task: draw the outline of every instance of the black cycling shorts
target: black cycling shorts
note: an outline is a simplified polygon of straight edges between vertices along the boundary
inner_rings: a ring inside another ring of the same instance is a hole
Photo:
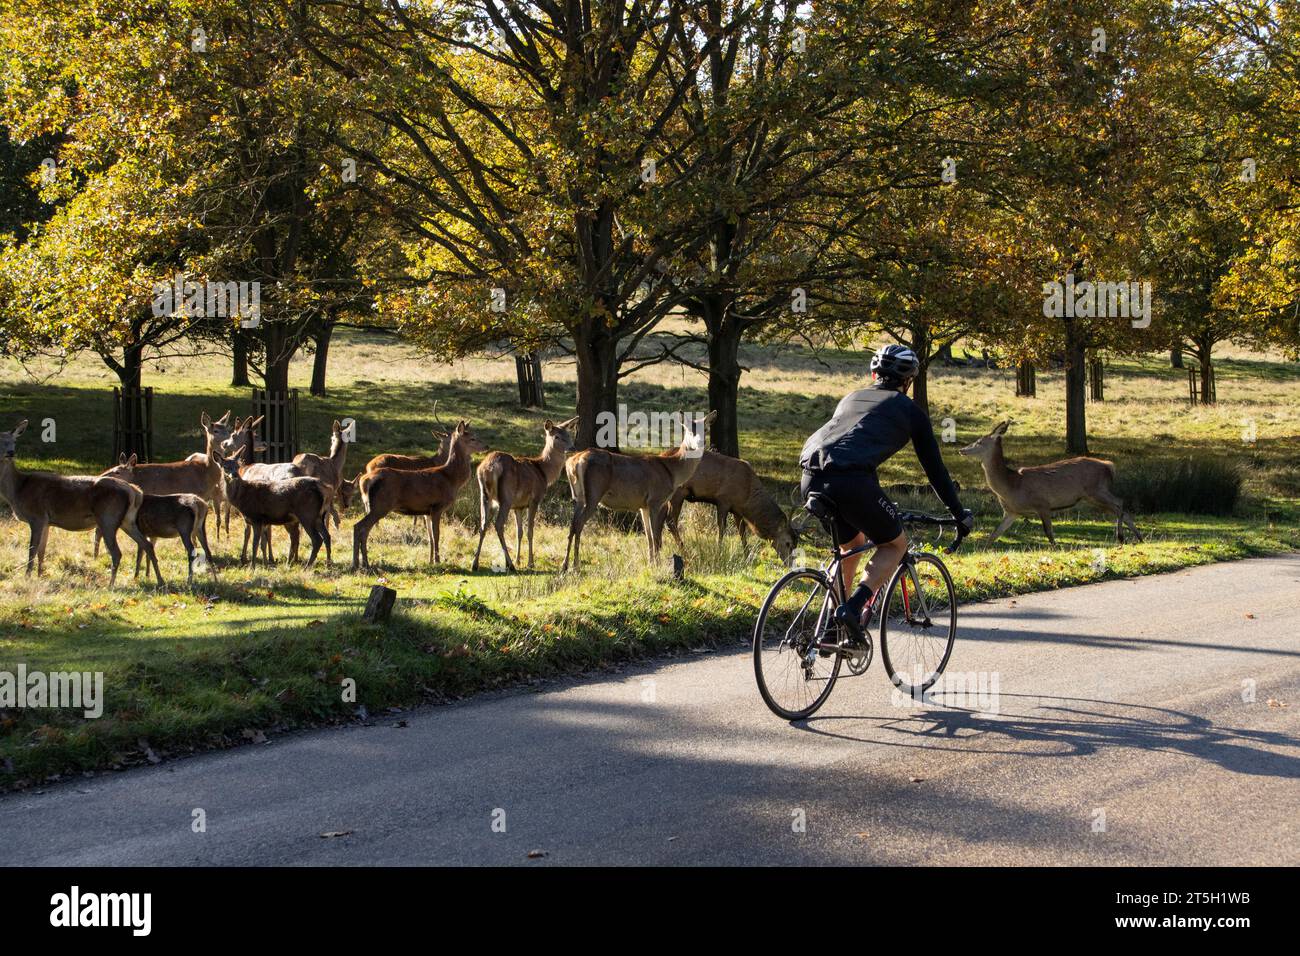
[[[875,544],[880,545],[893,540],[903,533],[903,527],[894,504],[880,487],[876,474],[870,471],[839,472],[805,471],[801,484],[801,493],[805,501],[809,492],[817,492],[834,501],[836,515],[836,532],[841,544],[847,543],[861,531]]]

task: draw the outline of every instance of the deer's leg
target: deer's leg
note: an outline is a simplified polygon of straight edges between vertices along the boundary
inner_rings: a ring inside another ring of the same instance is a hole
[[[442,508],[437,508],[430,511],[428,517],[429,523],[431,530],[431,563],[435,564],[440,563],[440,527]]]
[[[215,564],[210,550],[206,533],[206,519],[197,526],[197,536],[204,553],[206,563],[214,581],[218,580],[215,568]],[[219,528],[219,520],[218,519],[217,524]]]
[[[110,526],[102,525],[104,545],[110,556],[111,565],[110,580],[110,587],[114,586],[121,558],[121,551],[116,538],[116,529]],[[41,549],[43,553],[44,545],[42,541]],[[48,527],[43,534],[48,532]]]
[[[306,531],[311,542],[311,549],[309,557],[304,567],[309,568],[313,567],[317,559],[319,551],[325,540],[322,534],[322,527],[326,527],[319,520],[314,524],[308,522],[300,526]]]
[[[1005,512],[1002,520],[987,541],[986,544],[991,544],[997,540],[1001,535],[1007,531],[1010,527],[1020,516],[1009,512]]]
[[[378,511],[371,510],[362,516],[353,526],[353,556],[352,569],[355,573],[360,565],[369,571],[370,567],[368,556],[368,535],[371,529],[379,519]]]
[[[326,559],[327,567],[332,567],[332,540],[327,517],[323,516],[320,520],[320,529],[326,551]]]
[[[718,540],[720,544],[724,541],[726,528],[729,517],[729,506],[722,504],[716,504],[716,514],[718,526]]]
[[[93,546],[93,557],[97,560],[99,553],[100,543],[102,535],[98,527],[97,526],[94,533]]]
[[[138,579],[140,569],[143,556],[143,550],[137,543],[136,550],[136,556],[135,567],[133,577],[134,579]]]
[[[260,526],[246,524],[246,536],[251,532],[252,548],[251,570],[255,573],[257,566],[258,550],[262,546],[261,535],[261,530]]]
[[[748,549],[748,528],[746,523],[742,516],[737,512],[733,512],[736,528],[742,544],[742,549]]]
[[[288,524],[287,528],[290,538],[290,548],[288,558],[288,563],[293,564],[297,562],[299,553],[300,533],[300,528],[304,527],[308,528],[310,538],[310,523],[305,525],[295,521]]]
[[[518,560],[522,554],[523,538],[524,509],[513,509],[513,514],[515,518],[516,530],[516,544],[515,559]]]
[[[652,560],[657,558],[661,549],[663,527],[667,513],[667,503],[665,502],[662,506],[650,509],[650,538],[652,546]]]
[[[240,561],[241,565],[247,563],[249,543],[251,531],[251,525],[246,521],[244,531],[244,540],[241,552]],[[227,525],[227,537],[229,534],[229,530]]]
[[[528,540],[528,569],[532,570],[534,566],[533,545],[533,536],[535,523],[535,519],[538,508],[538,503],[534,502],[529,508],[527,518]]]
[[[512,502],[504,496],[497,500],[497,510],[493,521],[493,525],[501,548],[506,568],[511,571],[515,570],[513,562],[504,535],[504,529],[507,521],[513,510],[511,506]],[[518,544],[516,552],[518,554]]]
[[[666,525],[676,543],[678,549],[684,549],[684,545],[680,534],[678,525],[680,514],[684,501],[684,497],[672,497],[667,504]]]
[[[566,556],[562,571],[568,571],[571,551],[572,555],[573,569],[577,570],[579,566],[580,537],[583,526],[590,516],[594,506],[590,510],[585,504],[575,500],[568,541],[566,545]]]
[[[1039,514],[1042,527],[1051,545],[1056,545],[1052,529],[1052,522],[1050,513],[1044,512]]]
[[[193,545],[193,537],[191,532],[187,531],[182,531],[180,538],[185,548],[185,552],[187,557],[187,582],[188,586],[192,591],[193,587],[195,552]]]
[[[640,510],[640,515],[647,542],[649,557],[651,562],[655,561],[657,557],[658,549],[654,533],[654,521],[652,515],[652,510],[648,505]]]
[[[480,486],[481,501],[480,506],[480,520],[479,537],[475,555],[471,567],[471,571],[478,571],[482,547],[489,526],[488,513],[492,506]]]

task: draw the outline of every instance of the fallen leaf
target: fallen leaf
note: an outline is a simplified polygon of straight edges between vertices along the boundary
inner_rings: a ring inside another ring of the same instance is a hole
[[[909,782],[916,783],[923,782],[925,778],[917,776],[913,776],[909,777]]]
[[[542,858],[548,855],[547,851],[535,849],[528,852],[527,854],[527,858],[532,859]]]
[[[350,830],[343,830],[339,831],[328,831],[318,834],[322,838],[336,838],[350,835],[354,832]]]
[[[1289,706],[1286,702],[1273,698],[1267,699],[1267,705],[1271,708],[1286,708]]]

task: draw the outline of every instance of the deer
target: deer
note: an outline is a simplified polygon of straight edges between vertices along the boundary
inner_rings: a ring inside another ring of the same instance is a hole
[[[471,570],[477,571],[492,506],[496,508],[494,527],[501,546],[507,571],[516,570],[504,537],[504,529],[508,515],[513,511],[516,525],[516,557],[521,553],[525,511],[527,515],[528,547],[528,570],[534,567],[533,536],[536,513],[544,496],[563,471],[566,453],[573,448],[573,440],[569,430],[579,421],[576,417],[557,425],[548,419],[543,426],[545,438],[541,455],[534,457],[521,457],[498,451],[490,452],[479,464],[476,474],[480,500],[480,531],[478,544]]]
[[[747,529],[752,529],[761,537],[771,542],[782,561],[788,561],[795,547],[795,535],[788,517],[771,494],[766,491],[753,468],[746,461],[708,450],[700,459],[696,470],[689,480],[678,487],[669,500],[666,524],[680,548],[682,543],[678,528],[678,521],[684,501],[712,503],[716,508],[719,543],[723,540],[729,516],[734,516],[743,547],[747,547]]]
[[[211,429],[217,441],[217,446],[224,451],[234,430],[238,428],[238,417],[232,427],[229,421],[231,413],[229,408],[220,419],[212,420],[204,411],[200,421]],[[218,466],[217,479],[213,486],[213,494],[209,499],[215,518],[215,526],[218,540],[221,534],[221,523],[224,503],[223,492],[224,484],[220,478],[220,471]],[[192,453],[184,460],[206,462],[208,456],[205,451]],[[229,529],[229,509],[227,505],[225,509],[227,534]]]
[[[151,541],[160,538],[179,538],[186,549],[188,568],[188,585],[193,587],[195,565],[198,553],[193,545],[196,538],[202,547],[206,567],[215,583],[217,579],[215,567],[206,536],[206,521],[208,513],[208,504],[202,497],[190,494],[162,495],[145,494],[136,516],[137,526],[143,535]],[[135,576],[139,575],[142,551],[137,547]]]
[[[240,462],[240,474],[246,481],[263,482],[284,481],[302,477],[309,477],[303,469],[293,463],[260,463],[254,461],[254,453],[266,447],[257,441],[256,428],[264,421],[264,416],[250,417],[243,419],[236,419],[233,431],[222,447],[222,455],[235,457]],[[290,539],[288,560],[291,564],[297,560],[300,539],[298,522],[292,520],[285,522]],[[270,524],[261,537],[264,560],[269,563],[274,560]],[[246,521],[240,561],[245,562],[252,532],[252,524]]]
[[[143,502],[144,494],[140,488],[118,478],[101,476],[66,476],[45,472],[22,472],[15,466],[16,440],[26,430],[28,423],[25,418],[10,431],[0,433],[0,494],[9,504],[15,516],[29,525],[30,534],[26,574],[30,576],[35,565],[38,577],[42,575],[50,525],[69,531],[96,529],[103,538],[111,560],[110,588],[115,584],[121,557],[116,535],[120,527],[145,551],[161,585],[162,579],[152,545],[137,527],[136,516]]]
[[[303,474],[320,479],[329,486],[337,498],[344,482],[343,469],[347,451],[347,443],[344,439],[342,426],[339,420],[333,420],[329,456],[322,456],[312,453],[301,453],[295,456],[292,462]],[[340,516],[332,498],[330,508],[330,513],[336,529],[340,527]],[[340,498],[340,503],[345,511],[348,503]]]
[[[369,570],[368,537],[371,530],[380,519],[392,512],[409,515],[428,515],[430,531],[430,563],[440,563],[439,541],[441,516],[453,503],[459,491],[470,479],[472,454],[487,449],[465,420],[460,420],[449,436],[450,450],[446,465],[410,470],[383,468],[363,474],[357,482],[365,513],[354,525],[353,571],[362,566]]]
[[[658,557],[668,502],[674,491],[692,478],[700,463],[704,447],[704,430],[716,417],[716,411],[710,411],[698,429],[687,427],[680,446],[670,452],[646,456],[630,455],[598,448],[584,450],[568,458],[565,467],[574,503],[563,571],[568,572],[571,551],[575,571],[579,565],[580,538],[583,527],[599,506],[616,511],[639,511],[652,563]]]
[[[988,540],[991,545],[1019,518],[1037,514],[1050,544],[1056,545],[1052,528],[1051,513],[1072,507],[1085,498],[1116,516],[1116,540],[1123,544],[1125,524],[1140,543],[1144,539],[1113,488],[1115,472],[1113,462],[1091,457],[1076,457],[1047,464],[1011,469],[1003,456],[1002,439],[1013,420],[999,422],[986,436],[959,450],[959,454],[979,460],[989,487],[1002,505],[1005,517]]]
[[[200,422],[205,438],[205,452],[181,461],[146,464],[139,462],[137,454],[119,455],[119,463],[102,473],[101,477],[117,478],[137,486],[147,495],[193,494],[213,503],[224,501],[224,490],[222,486],[218,435],[221,431],[205,412]],[[96,533],[94,547],[97,556],[100,536]]]
[[[415,470],[445,465],[450,451],[448,431],[437,415],[437,402],[434,401],[433,416],[437,428],[430,431],[438,443],[432,456],[413,456],[391,453],[377,455],[368,462],[362,474],[369,473],[382,468],[394,468],[404,470]],[[413,516],[413,529],[418,527],[418,522],[422,516],[425,520],[427,533],[432,541],[432,528],[427,515],[421,516]]]
[[[323,543],[326,550],[326,565],[332,564],[331,543],[326,516],[331,495],[327,486],[318,479],[304,476],[278,480],[254,480],[245,478],[242,472],[240,456],[236,454],[219,460],[224,473],[226,499],[240,512],[252,529],[252,569],[256,571],[258,551],[269,526],[296,524],[306,531],[312,543],[312,550],[304,567],[313,567]],[[291,553],[290,561],[297,557]]]

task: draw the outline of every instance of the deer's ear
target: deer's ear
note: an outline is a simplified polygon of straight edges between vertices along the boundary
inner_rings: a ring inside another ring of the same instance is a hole
[[[125,464],[129,467],[135,467],[138,462],[138,458],[137,454],[133,453],[129,458]]]
[[[996,425],[990,434],[997,436],[1000,436],[1004,434],[1011,423],[1009,419],[1001,422]]]
[[[12,436],[16,438],[26,430],[28,422],[25,418],[17,424],[11,433]]]
[[[335,432],[341,432],[342,428],[341,424],[339,420],[334,420],[332,426],[332,430]]]
[[[211,419],[209,415],[205,411],[201,413],[201,425],[205,428],[209,428],[213,424]]]
[[[127,463],[127,456],[124,452],[119,454],[118,461],[118,466],[125,466]]]
[[[246,421],[245,428],[251,431],[257,428],[264,420],[264,416],[260,416],[253,421]]]
[[[231,410],[228,409],[226,413],[217,421],[222,424],[226,424],[231,414]]]
[[[717,415],[716,410],[711,410],[705,418],[704,417],[703,423],[706,427],[710,424],[716,419]]]

